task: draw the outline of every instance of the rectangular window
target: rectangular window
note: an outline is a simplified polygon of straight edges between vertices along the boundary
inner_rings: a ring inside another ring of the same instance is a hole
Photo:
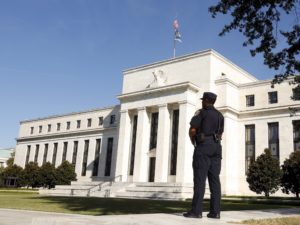
[[[254,95],[247,95],[246,98],[246,105],[247,107],[254,106],[255,105],[254,100]]]
[[[71,123],[72,122],[68,121],[66,127],[67,130],[70,130],[70,127]]]
[[[170,175],[176,175],[177,161],[177,157],[178,139],[178,135],[179,117],[179,110],[174,110],[173,113],[172,130],[171,155],[170,173]]]
[[[297,88],[292,89],[293,93],[292,99],[295,100],[300,100],[300,87],[295,87]]]
[[[46,131],[51,132],[51,124],[48,124],[48,130]]]
[[[273,104],[278,102],[278,98],[277,91],[272,91],[274,92],[268,92],[268,94],[269,104]]]
[[[62,161],[63,163],[66,159],[67,154],[68,142],[64,142],[63,145],[63,150]]]
[[[47,160],[48,150],[48,144],[45,144],[44,150],[43,161],[43,166],[45,164]]]
[[[57,151],[58,143],[54,143],[53,156],[52,160],[52,164],[55,166],[57,154]]]
[[[107,149],[106,159],[105,170],[105,176],[110,176],[111,170],[112,155],[113,147],[113,138],[108,138]]]
[[[300,151],[300,120],[295,120],[297,121],[293,121],[293,133],[294,147],[294,151]]]
[[[26,159],[25,164],[26,166],[29,162],[30,156],[31,146],[29,145],[28,144],[27,148]]]
[[[87,127],[91,127],[92,123],[92,119],[90,117],[87,122]]]
[[[268,123],[268,128],[269,144],[269,148],[273,157],[278,159],[279,161],[279,132],[278,128],[279,126],[278,122],[273,122],[275,123]]]
[[[110,118],[110,124],[114,124],[115,123],[115,119],[116,119],[115,115],[111,115]]]
[[[60,131],[61,125],[61,123],[57,123],[57,131]]]
[[[100,153],[101,139],[96,139],[96,143],[95,154],[93,168],[92,176],[98,176],[99,164]]]
[[[103,116],[99,117],[99,126],[102,126],[103,124],[103,117],[101,117]]]
[[[76,165],[77,157],[78,145],[78,141],[74,141],[73,152],[72,160],[72,164],[75,166]]]
[[[33,134],[34,132],[34,127],[31,127],[30,130],[30,134]]]
[[[42,126],[39,126],[39,133],[42,133]]]
[[[136,114],[133,118],[132,132],[131,149],[130,164],[129,175],[131,175],[132,177],[134,170],[135,153],[136,143],[137,127],[138,117]]]
[[[77,128],[80,128],[81,124],[81,120],[77,120]]]
[[[85,140],[84,151],[83,157],[82,168],[81,176],[86,176],[87,162],[88,155],[89,145],[89,140]]]
[[[255,160],[255,125],[246,125],[245,128],[245,170],[247,173],[251,160]]]
[[[157,140],[158,121],[158,115],[159,115],[157,111],[156,113],[152,113],[151,120],[151,124],[150,141],[150,147],[149,149],[151,150],[156,148]]]
[[[38,161],[39,147],[39,145],[36,145],[35,155],[34,160],[35,163],[39,162]]]

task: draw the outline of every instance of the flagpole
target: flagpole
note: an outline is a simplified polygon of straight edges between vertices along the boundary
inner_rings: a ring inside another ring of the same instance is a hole
[[[176,56],[176,41],[174,36],[174,39],[173,44],[174,42],[173,47],[173,58],[177,57]]]

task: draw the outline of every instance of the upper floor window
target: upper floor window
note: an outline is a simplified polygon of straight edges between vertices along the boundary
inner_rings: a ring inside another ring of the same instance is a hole
[[[81,120],[77,120],[77,128],[80,128],[81,124]]]
[[[247,95],[246,98],[246,105],[247,107],[252,106],[256,105],[254,103],[255,98],[254,100],[254,95]]]
[[[51,132],[51,124],[48,124],[48,132]]]
[[[111,115],[110,118],[110,124],[114,124],[115,123],[115,119],[116,119],[115,115]]]
[[[90,117],[87,122],[87,127],[91,127],[92,121],[92,119]]]
[[[297,88],[291,89],[293,90],[293,94],[292,99],[295,100],[300,100],[300,87],[295,87]]]
[[[71,122],[69,120],[67,123],[66,129],[69,130],[70,128]]]
[[[31,127],[30,130],[30,134],[33,134],[34,132],[34,127]]]
[[[60,131],[61,125],[61,123],[57,123],[57,131]]]
[[[39,133],[42,133],[42,126],[40,124],[39,129]]]
[[[99,126],[102,126],[103,124],[103,117],[101,117],[103,116],[99,117]]]
[[[274,92],[268,92],[269,102],[270,104],[277,103],[278,102],[278,98],[277,91],[272,91]]]

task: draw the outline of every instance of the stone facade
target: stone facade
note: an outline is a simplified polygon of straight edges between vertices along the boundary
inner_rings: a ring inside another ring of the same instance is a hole
[[[221,178],[223,194],[232,195],[248,195],[253,193],[249,191],[245,176],[249,157],[256,157],[262,153],[264,149],[270,147],[275,157],[278,157],[281,164],[294,150],[294,145],[297,144],[299,130],[295,124],[300,118],[297,114],[292,114],[292,110],[300,107],[298,102],[291,99],[293,86],[286,82],[271,88],[270,81],[260,81],[213,50],[208,50],[123,71],[123,87],[122,92],[118,97],[121,105],[108,108],[32,120],[22,121],[16,149],[16,164],[23,166],[29,161],[37,161],[40,165],[47,160],[58,166],[63,158],[70,161],[74,158],[74,143],[78,142],[76,161],[76,170],[79,180],[115,180],[135,183],[142,182],[192,184],[192,160],[193,148],[188,137],[189,121],[201,104],[200,98],[205,91],[212,91],[218,95],[216,106],[223,114],[225,119],[225,129],[222,142],[223,154]],[[97,176],[93,176],[95,165],[99,166]],[[104,121],[103,125],[99,125],[99,117],[103,117]],[[53,158],[54,147],[57,151],[54,163]],[[43,152],[48,143],[47,157]],[[101,146],[97,148],[97,142],[101,138]],[[77,129],[77,124],[80,119],[81,127]],[[95,154],[95,150],[99,151],[99,157]],[[82,173],[84,167],[87,173]],[[69,121],[70,128],[66,128]],[[112,143],[112,149],[108,148]]]

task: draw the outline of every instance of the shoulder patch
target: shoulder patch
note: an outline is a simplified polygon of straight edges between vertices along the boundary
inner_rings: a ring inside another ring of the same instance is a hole
[[[194,115],[195,116],[199,115],[201,111],[201,109],[200,109],[196,111]]]

